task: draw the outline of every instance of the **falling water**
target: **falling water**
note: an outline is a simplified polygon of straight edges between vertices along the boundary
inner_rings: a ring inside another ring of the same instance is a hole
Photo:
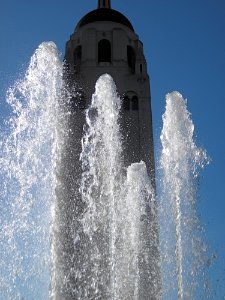
[[[197,288],[198,276],[203,267],[206,249],[202,240],[202,229],[197,215],[196,204],[196,186],[199,169],[203,167],[207,160],[205,151],[195,145],[193,137],[194,127],[190,114],[187,110],[186,106],[186,102],[178,92],[174,92],[166,96],[166,110],[163,116],[163,127],[161,135],[162,148],[161,163],[163,187],[163,193],[160,205],[161,246],[163,287],[163,291],[166,299],[174,298],[177,293],[179,299],[195,299],[195,291]]]
[[[154,195],[149,178],[147,174],[146,167],[143,162],[133,164],[126,170],[123,165],[122,148],[122,139],[119,124],[121,101],[116,92],[116,87],[110,75],[102,75],[96,83],[96,91],[93,96],[92,103],[86,114],[87,126],[83,141],[83,150],[81,155],[81,159],[83,167],[82,187],[82,196],[87,205],[87,210],[84,216],[83,221],[84,230],[90,238],[93,251],[91,259],[95,261],[95,284],[98,290],[99,285],[103,283],[108,289],[105,294],[99,294],[100,298],[109,299],[139,299],[141,291],[140,290],[141,282],[143,276],[139,261],[141,256],[149,249],[143,244],[144,220],[149,219],[146,215],[147,207],[151,205],[151,201]],[[154,281],[152,277],[152,286],[154,286]],[[154,205],[152,200],[152,210]]]
[[[84,231],[88,234],[93,252],[90,259],[95,261],[94,266],[94,274],[93,278],[95,287],[99,291],[98,296],[108,299],[113,292],[114,285],[112,272],[115,272],[115,234],[116,204],[119,198],[120,187],[121,161],[121,142],[118,122],[120,105],[120,100],[116,93],[116,89],[114,84],[109,76],[104,78],[100,78],[96,84],[96,91],[93,96],[92,103],[86,114],[87,126],[83,141],[83,150],[81,154],[81,158],[83,170],[82,181],[82,196],[87,206],[87,210],[83,218]],[[101,291],[100,284],[102,284],[106,287],[106,291]]]
[[[48,299],[50,256],[50,248],[49,241],[54,195],[54,168],[57,143],[57,101],[61,88],[61,81],[62,67],[56,47],[53,43],[42,43],[35,52],[31,59],[29,67],[23,79],[18,81],[7,91],[7,101],[12,110],[11,116],[7,123],[9,133],[6,137],[2,132],[1,143],[0,174],[1,178],[0,189],[1,196],[0,207],[0,280],[1,299]]]
[[[110,299],[114,292],[115,284],[114,280],[115,276],[116,248],[116,222],[117,206],[120,199],[120,191],[122,183],[121,179],[122,163],[121,158],[122,150],[121,139],[118,120],[121,103],[119,98],[116,93],[116,87],[111,77],[108,75],[102,77],[97,81],[95,94],[93,96],[91,105],[86,114],[86,119],[87,123],[83,140],[83,149],[81,155],[82,169],[83,169],[81,189],[82,198],[86,204],[87,208],[82,221],[84,230],[87,234],[90,240],[90,246],[92,250],[90,258],[93,262],[93,278],[95,289],[97,292],[96,296],[101,298]],[[105,286],[106,291],[102,290],[101,285]],[[90,293],[87,298],[91,297]]]
[[[54,43],[43,43],[38,48],[32,58],[28,69],[23,80],[19,80],[7,93],[7,100],[12,109],[12,114],[7,124],[9,133],[1,135],[1,156],[0,249],[0,286],[2,299],[57,299],[57,292],[70,295],[71,299],[125,299],[161,299],[159,267],[157,213],[154,192],[144,162],[135,163],[126,168],[123,161],[123,134],[120,127],[121,109],[121,99],[118,97],[113,79],[108,75],[101,76],[96,84],[96,90],[85,116],[74,113],[67,109],[62,109],[62,102],[68,107],[71,96],[63,92],[62,66]],[[173,299],[176,293],[179,299],[193,299],[195,286],[194,282],[201,267],[204,249],[201,239],[201,230],[196,213],[196,192],[194,182],[197,176],[199,166],[203,165],[206,158],[205,152],[194,145],[193,138],[193,125],[186,107],[186,103],[178,92],[167,96],[167,105],[161,139],[163,147],[161,162],[164,187],[159,210],[163,292],[166,299]],[[74,155],[73,147],[77,145],[75,128],[82,118],[86,119],[83,133],[81,154],[79,152],[81,170],[73,165]],[[172,286],[175,277],[178,285]],[[78,172],[82,178],[75,178]]]
[[[52,298],[84,299],[113,299],[117,300],[124,299],[147,299],[151,292],[146,290],[147,285],[153,294],[158,290],[158,282],[156,282],[158,266],[154,268],[152,261],[157,260],[156,239],[150,231],[148,236],[153,238],[149,244],[146,229],[155,222],[149,220],[148,212],[150,209],[153,216],[155,206],[154,195],[150,180],[147,174],[146,166],[143,162],[132,164],[127,170],[123,163],[122,138],[120,126],[120,116],[121,100],[117,94],[115,84],[111,76],[106,74],[98,79],[90,107],[86,110],[86,121],[82,143],[82,151],[80,157],[82,168],[81,185],[76,187],[73,181],[69,185],[69,179],[61,178],[61,188],[65,192],[58,200],[60,208],[67,212],[66,229],[61,222],[56,220],[56,229],[59,233],[58,237],[67,235],[68,228],[78,228],[70,231],[70,247],[65,246],[67,240],[63,237],[61,242],[55,241],[57,269],[55,279],[56,283],[52,292]],[[67,166],[66,170],[75,170],[80,167],[78,161],[69,158],[69,167],[67,157],[60,163]],[[72,116],[79,118],[79,111]],[[63,220],[60,211],[57,215]],[[73,172],[69,172],[69,177],[73,176]],[[57,259],[57,257],[64,257],[64,259]],[[73,198],[71,203],[67,200]],[[78,189],[79,193],[73,191]],[[76,215],[75,219],[72,215]]]

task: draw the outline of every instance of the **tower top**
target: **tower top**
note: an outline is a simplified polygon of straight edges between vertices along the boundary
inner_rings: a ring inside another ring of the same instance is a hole
[[[111,9],[111,1],[109,0],[98,0],[98,9],[103,8],[107,8]]]
[[[91,11],[84,16],[78,23],[75,29],[75,31],[79,30],[79,29],[88,24],[96,22],[101,22],[101,21],[118,23],[124,25],[134,32],[134,28],[130,22],[124,15],[117,11],[113,9],[111,9],[111,1],[109,0],[98,0],[98,6],[96,10]]]

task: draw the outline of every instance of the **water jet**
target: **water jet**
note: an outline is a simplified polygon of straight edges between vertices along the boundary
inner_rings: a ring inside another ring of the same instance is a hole
[[[155,178],[149,78],[142,44],[129,20],[111,7],[110,1],[99,1],[98,8],[82,18],[67,44],[64,65],[60,62],[56,46],[52,43],[42,43],[36,51],[24,79],[16,83],[8,92],[8,101],[13,109],[13,115],[9,121],[11,133],[1,141],[2,156],[1,161],[2,190],[1,217],[2,238],[1,247],[1,288],[4,298],[17,299],[33,297],[37,299],[149,299],[160,299],[166,294],[171,281],[177,282],[172,289],[180,300],[193,294],[184,283],[187,279],[184,245],[183,240],[189,236],[197,222],[194,206],[194,192],[183,202],[185,194],[195,191],[191,178],[196,176],[196,158],[205,157],[204,151],[196,148],[192,141],[193,125],[179,94],[174,93],[165,117],[165,126],[162,133],[163,153],[161,160],[166,191],[158,208],[156,204],[155,191]],[[171,264],[160,263],[161,258],[171,259],[170,252],[177,254]],[[171,268],[174,274],[168,285],[165,276]],[[169,237],[165,237],[168,227],[172,229]],[[201,252],[194,245],[196,257]],[[195,274],[189,281],[193,285]],[[164,246],[171,247],[168,253]],[[171,227],[162,226],[171,223]],[[185,165],[187,172],[182,171]],[[175,191],[175,197],[170,195]]]

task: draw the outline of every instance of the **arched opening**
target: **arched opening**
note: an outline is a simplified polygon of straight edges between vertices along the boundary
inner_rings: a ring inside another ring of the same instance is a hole
[[[82,46],[80,45],[76,47],[74,51],[74,64],[76,72],[80,72],[80,68],[82,57]]]
[[[131,102],[132,102],[131,109],[134,110],[139,110],[139,104],[138,97],[137,96],[133,96]]]
[[[98,60],[99,64],[101,62],[107,62],[111,63],[111,44],[109,40],[104,39],[100,41],[99,40],[98,47]]]
[[[123,97],[122,106],[123,110],[130,111],[138,111],[139,109],[139,101],[138,97],[136,93],[132,91],[130,91],[126,93]]]
[[[133,49],[129,44],[127,47],[127,57],[128,65],[130,69],[131,72],[134,73],[135,73],[135,63],[136,59],[135,57],[135,53]]]

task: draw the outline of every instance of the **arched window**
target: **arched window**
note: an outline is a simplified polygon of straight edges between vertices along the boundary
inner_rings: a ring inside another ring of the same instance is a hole
[[[122,105],[123,110],[132,111],[138,111],[139,109],[139,101],[138,97],[136,93],[132,91],[128,91],[124,96],[123,98]]]
[[[76,47],[74,51],[74,64],[76,72],[79,72],[80,71],[80,67],[82,56],[82,46],[80,45]]]
[[[137,96],[133,96],[131,101],[132,103],[131,107],[133,111],[134,110],[139,110],[139,106],[138,97]]]
[[[111,44],[109,40],[104,39],[100,41],[99,40],[98,47],[98,60],[99,64],[101,62],[107,62],[111,63]]]
[[[128,65],[130,69],[131,72],[134,73],[135,73],[135,63],[136,59],[135,57],[135,53],[133,49],[129,44],[127,47],[127,57]]]

